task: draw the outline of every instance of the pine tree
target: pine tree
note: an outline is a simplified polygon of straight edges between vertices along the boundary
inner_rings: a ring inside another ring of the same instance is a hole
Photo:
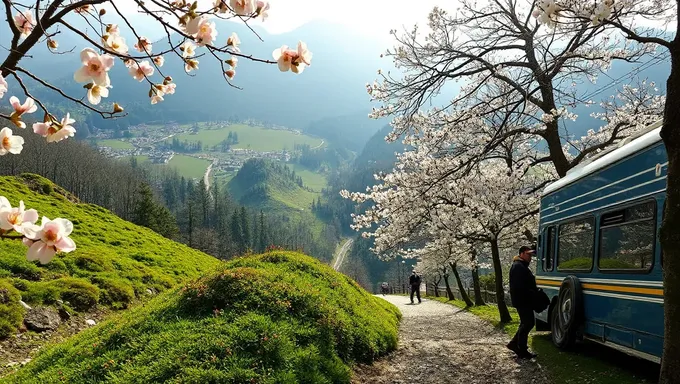
[[[237,254],[242,254],[245,250],[245,246],[243,240],[243,235],[241,225],[239,218],[239,212],[236,208],[231,216],[230,225],[231,238],[234,244],[234,247]]]
[[[240,215],[240,220],[241,228],[243,236],[244,251],[252,247],[252,243],[251,234],[246,208],[242,205]]]
[[[138,192],[139,198],[134,210],[134,223],[148,228],[152,227],[154,219],[156,206],[151,189],[148,184],[142,183],[139,188]]]
[[[258,242],[259,244],[259,250],[260,252],[264,252],[264,251],[268,245],[267,243],[268,235],[268,229],[265,223],[265,218],[264,214],[261,210],[260,213],[260,230]]]

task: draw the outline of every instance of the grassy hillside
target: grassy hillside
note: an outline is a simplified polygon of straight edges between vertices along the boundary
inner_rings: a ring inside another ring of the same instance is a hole
[[[86,311],[99,304],[115,308],[123,308],[148,291],[163,291],[191,278],[195,278],[218,263],[215,258],[167,239],[146,228],[140,227],[119,218],[105,209],[95,205],[77,203],[74,197],[44,178],[34,175],[23,175],[19,177],[0,177],[0,195],[7,197],[14,207],[22,199],[28,208],[36,208],[39,214],[51,218],[62,217],[71,220],[74,225],[72,236],[77,245],[76,251],[56,256],[52,262],[44,266],[26,260],[26,248],[20,241],[0,239],[0,297],[9,296],[8,300],[0,300],[0,336],[4,337],[15,331],[23,319],[23,309],[18,305],[19,295],[30,305],[51,304],[59,300],[65,301],[75,311]]]
[[[185,383],[350,383],[350,365],[355,362],[367,363],[396,348],[399,313],[396,307],[364,291],[354,281],[311,258],[300,254],[284,252],[273,252],[238,259],[220,266],[211,273],[182,287],[163,294],[142,307],[137,307],[78,335],[67,342],[44,350],[25,367],[6,379],[8,383],[39,383],[54,382],[87,383],[101,382],[116,383],[156,382]]]
[[[312,202],[317,198],[318,194],[301,188],[291,177],[289,168],[284,165],[263,159],[251,159],[246,161],[235,177],[229,181],[228,186],[231,195],[242,204],[270,210],[283,210],[310,211]]]

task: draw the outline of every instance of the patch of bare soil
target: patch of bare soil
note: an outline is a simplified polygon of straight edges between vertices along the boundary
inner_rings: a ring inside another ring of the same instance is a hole
[[[87,324],[87,320],[94,320],[97,324],[110,314],[111,310],[101,309],[90,312],[72,315],[70,319],[62,322],[56,330],[52,331],[46,331],[38,333],[24,330],[3,340],[0,340],[0,377],[4,376],[16,370],[31,360],[31,359],[40,349],[49,344],[57,343],[91,326]]]
[[[533,360],[524,360],[516,358],[513,352],[507,350],[505,346],[509,340],[508,336],[497,330],[488,323],[469,313],[450,305],[424,299],[422,304],[411,305],[409,299],[403,296],[384,296],[402,311],[403,317],[399,332],[400,340],[398,349],[392,354],[370,366],[356,366],[352,383],[388,384],[433,383],[439,384],[458,383],[529,384],[527,383],[546,384],[551,383],[542,367]]]

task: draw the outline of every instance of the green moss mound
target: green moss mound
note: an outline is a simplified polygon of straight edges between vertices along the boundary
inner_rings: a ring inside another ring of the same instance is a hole
[[[16,240],[0,239],[0,293],[7,285],[15,288],[23,300],[31,305],[51,304],[59,300],[67,301],[70,308],[80,311],[87,311],[99,304],[114,308],[125,308],[149,289],[154,292],[162,291],[199,276],[219,263],[215,258],[167,239],[146,228],[124,221],[105,209],[95,205],[79,203],[75,197],[46,179],[36,175],[27,174],[16,177],[0,177],[0,195],[7,197],[15,207],[22,199],[27,206],[50,218],[62,217],[71,220],[75,226],[72,236],[78,247],[73,253],[59,255],[50,263],[44,266],[26,260],[26,247]],[[0,338],[9,335],[20,325],[23,317],[22,309],[15,311],[4,310],[4,304],[0,303]]]
[[[221,265],[208,275],[165,293],[141,307],[136,307],[76,336],[65,343],[49,348],[41,353],[28,365],[6,379],[8,383],[37,383],[54,382],[87,383],[105,382],[112,383],[350,383],[350,366],[356,362],[368,363],[377,357],[395,349],[397,344],[397,327],[400,316],[397,308],[361,289],[355,282],[313,258],[296,253],[273,252],[268,254],[244,257]]]

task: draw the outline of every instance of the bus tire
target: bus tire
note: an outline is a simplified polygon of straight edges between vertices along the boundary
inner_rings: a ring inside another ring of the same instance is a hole
[[[567,349],[571,347],[575,343],[576,339],[575,333],[563,328],[560,322],[559,305],[553,305],[550,317],[551,333],[551,337],[554,345],[561,349]]]
[[[558,316],[560,323],[562,329],[575,333],[576,329],[581,325],[583,317],[583,295],[581,285],[578,278],[570,275],[564,278],[559,291],[557,304],[558,310]]]

